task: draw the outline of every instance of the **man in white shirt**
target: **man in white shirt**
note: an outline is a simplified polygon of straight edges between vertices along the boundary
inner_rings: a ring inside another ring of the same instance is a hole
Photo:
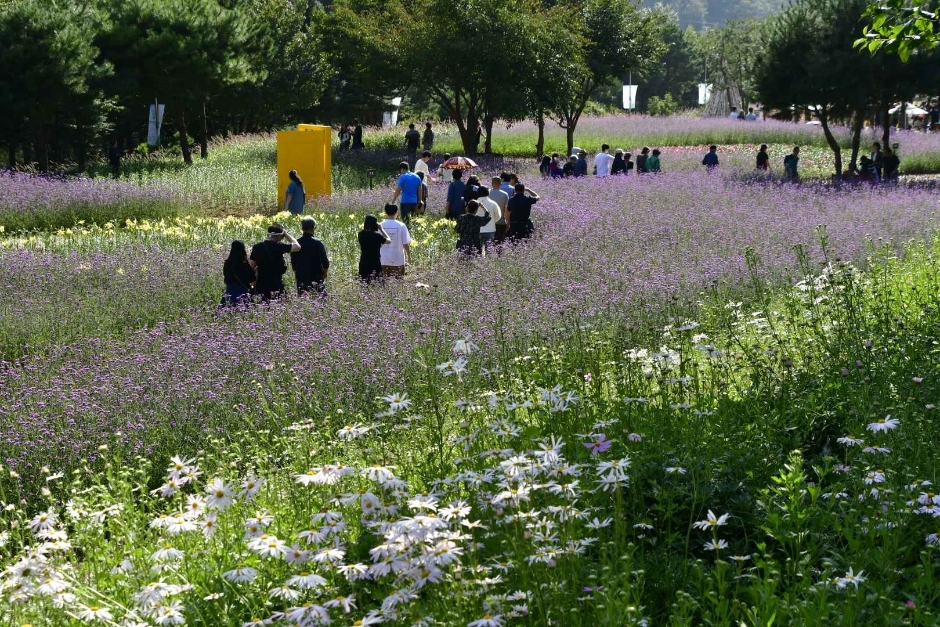
[[[596,155],[594,162],[597,177],[609,176],[613,158],[608,152],[610,148],[608,144],[602,144],[602,152]]]
[[[496,176],[491,179],[491,186],[488,198],[498,206],[500,211],[500,217],[496,218],[492,221],[495,226],[496,242],[500,242],[504,240],[508,231],[506,207],[509,199],[509,195],[501,189],[502,181],[502,177]],[[490,215],[494,215],[492,211]]]
[[[417,174],[424,171],[425,177],[425,181],[432,182],[436,182],[435,178],[431,176],[428,164],[431,159],[431,152],[426,150],[422,153],[421,158],[417,160],[414,169],[414,173]]]
[[[385,206],[386,219],[380,224],[391,242],[381,247],[380,253],[383,276],[401,278],[405,276],[406,261],[411,264],[410,242],[412,241],[407,226],[403,223],[397,220],[399,209],[397,205],[389,204]]]
[[[477,199],[480,205],[489,213],[491,220],[480,228],[480,237],[483,254],[486,255],[488,250],[493,246],[496,234],[496,223],[503,218],[503,212],[499,205],[495,201],[490,198],[492,192],[486,187],[480,186],[477,192]],[[501,190],[495,190],[501,192]]]

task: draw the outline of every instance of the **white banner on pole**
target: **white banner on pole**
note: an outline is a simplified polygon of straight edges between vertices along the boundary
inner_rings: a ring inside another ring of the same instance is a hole
[[[712,88],[712,84],[700,83],[698,86],[698,104],[701,105],[707,104],[710,99]]]
[[[636,98],[638,85],[623,85],[623,108],[627,110],[632,110],[636,108]]]
[[[160,146],[160,129],[162,128],[165,106],[166,105],[160,104],[158,115],[155,110],[155,105],[149,105],[149,113],[148,136],[147,142],[149,146]]]
[[[392,109],[383,113],[383,126],[396,126],[398,122],[399,111],[402,101],[402,97],[396,97],[391,100],[390,105]]]

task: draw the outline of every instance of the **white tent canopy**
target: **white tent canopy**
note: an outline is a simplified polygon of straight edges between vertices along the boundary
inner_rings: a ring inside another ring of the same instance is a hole
[[[915,116],[927,115],[928,111],[914,105],[909,104],[905,108],[905,114]],[[894,107],[889,110],[889,114],[894,114],[899,113],[901,109],[900,105]]]

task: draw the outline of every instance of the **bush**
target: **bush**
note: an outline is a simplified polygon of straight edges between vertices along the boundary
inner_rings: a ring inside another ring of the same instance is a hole
[[[678,110],[679,106],[678,102],[674,100],[671,94],[667,93],[664,97],[652,96],[649,100],[647,107],[647,111],[649,115],[658,116],[669,116],[675,114]]]

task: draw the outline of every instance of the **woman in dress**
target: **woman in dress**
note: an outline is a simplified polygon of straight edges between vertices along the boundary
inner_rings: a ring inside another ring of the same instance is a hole
[[[291,170],[289,173],[290,182],[286,190],[283,210],[295,215],[299,215],[303,213],[306,199],[304,185],[296,170]]]
[[[223,265],[223,275],[225,286],[225,291],[222,297],[219,307],[232,307],[250,302],[252,286],[256,279],[255,271],[250,266],[246,247],[243,241],[236,240],[231,243],[230,252]]]
[[[359,232],[358,237],[361,252],[359,264],[359,278],[366,283],[370,283],[381,276],[382,272],[381,257],[381,247],[391,242],[391,240],[382,227],[375,216],[370,214],[365,217],[363,229]]]

